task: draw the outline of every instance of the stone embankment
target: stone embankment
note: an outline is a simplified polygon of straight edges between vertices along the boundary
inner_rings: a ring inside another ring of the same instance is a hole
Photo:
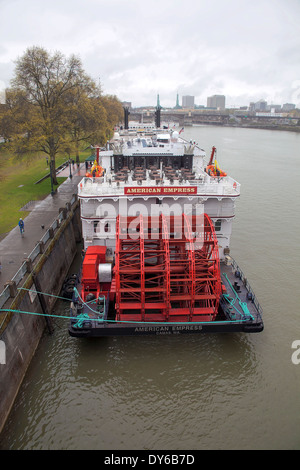
[[[39,343],[41,337],[46,328],[50,334],[53,330],[51,316],[56,300],[55,296],[59,296],[62,284],[66,277],[77,252],[78,245],[81,241],[81,228],[79,203],[77,199],[77,185],[81,179],[80,169],[62,185],[54,196],[49,196],[33,209],[25,219],[25,235],[21,237],[18,227],[12,230],[0,243],[0,253],[2,264],[2,270],[0,284],[0,433],[4,425],[12,407],[28,367]]]

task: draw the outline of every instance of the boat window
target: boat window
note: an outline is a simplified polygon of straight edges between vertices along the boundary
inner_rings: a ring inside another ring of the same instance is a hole
[[[216,220],[216,221],[214,225],[215,227],[215,231],[220,231],[221,229],[221,221],[222,223],[221,219],[220,219]]]

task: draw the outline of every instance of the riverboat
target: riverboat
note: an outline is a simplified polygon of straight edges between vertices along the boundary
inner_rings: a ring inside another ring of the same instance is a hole
[[[240,194],[240,184],[219,167],[216,158],[216,148],[213,146],[208,162],[205,151],[195,142],[185,140],[175,128],[164,129],[157,125],[153,128],[129,130],[125,109],[125,126],[117,131],[105,149],[95,148],[94,172],[88,172],[78,186],[84,247],[82,267],[73,294],[70,310],[69,335],[76,337],[96,337],[120,335],[158,335],[230,332],[260,333],[263,329],[262,310],[246,277],[230,254],[230,241],[236,201]],[[156,113],[156,124],[160,122],[158,107]]]

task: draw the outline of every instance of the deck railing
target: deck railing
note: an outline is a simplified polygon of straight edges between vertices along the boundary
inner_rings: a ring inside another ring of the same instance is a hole
[[[111,181],[106,177],[96,178],[84,177],[78,186],[78,196],[84,198],[91,196],[123,196],[125,187],[141,187],[136,181],[130,179],[126,182],[116,182],[112,177]],[[238,196],[240,193],[240,184],[238,183],[232,178],[228,176],[218,180],[203,176],[201,178],[193,180],[187,180],[179,183],[178,181],[174,180],[171,186],[197,186],[197,195],[199,196],[204,195],[229,196]],[[146,186],[156,187],[156,181],[148,179],[142,183]],[[158,186],[169,186],[170,182],[166,179],[163,183]]]
[[[247,290],[251,295],[252,296],[252,300],[257,310],[261,317],[262,317],[263,311],[248,280],[241,269],[233,258],[230,255],[231,263],[231,264],[234,270],[239,272],[239,278],[243,283]]]

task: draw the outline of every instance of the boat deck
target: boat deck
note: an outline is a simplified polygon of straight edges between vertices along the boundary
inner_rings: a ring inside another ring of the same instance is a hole
[[[221,315],[226,320],[233,322],[244,324],[247,330],[262,331],[263,327],[262,316],[262,310],[249,283],[240,269],[232,258],[230,264],[221,263],[221,274],[222,282],[226,289],[226,291],[221,298],[220,304]]]
[[[263,330],[262,311],[248,282],[234,260],[230,257],[230,264],[222,263],[221,268],[222,281],[226,288],[226,292],[221,297],[218,317],[213,321],[190,321],[182,322],[174,320],[168,322],[162,321],[130,321],[118,322],[105,315],[104,319],[91,318],[78,322],[79,317],[70,319],[69,334],[75,337],[97,337],[112,336],[145,335],[154,334],[158,335],[179,334],[208,333],[243,332],[249,333],[260,332]]]

